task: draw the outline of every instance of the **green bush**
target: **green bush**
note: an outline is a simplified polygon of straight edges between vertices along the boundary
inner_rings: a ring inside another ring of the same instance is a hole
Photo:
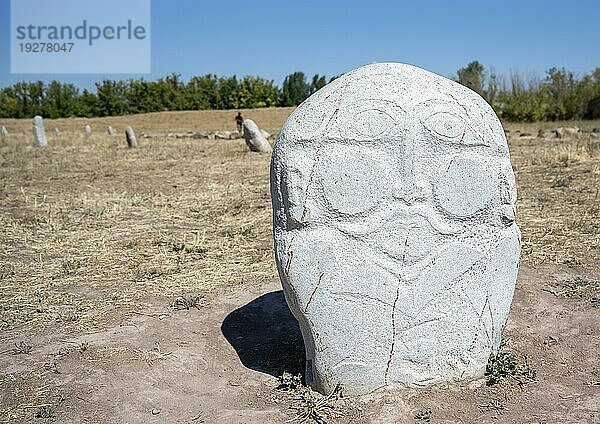
[[[500,117],[505,121],[524,122],[566,120],[579,120],[593,117],[594,99],[600,98],[600,68],[596,68],[591,75],[585,75],[578,80],[573,73],[563,68],[551,68],[546,73],[545,78],[541,80],[532,75],[527,79],[518,73],[512,72],[507,83],[505,79],[497,75],[492,69],[486,73],[483,66],[479,62],[475,61],[458,70],[455,80],[481,94],[492,106]]]

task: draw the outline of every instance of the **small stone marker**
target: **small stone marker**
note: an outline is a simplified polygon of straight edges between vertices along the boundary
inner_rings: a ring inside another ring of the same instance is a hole
[[[562,139],[567,138],[578,138],[581,132],[580,128],[576,127],[560,127],[555,129],[555,133],[557,137],[558,138]]]
[[[92,133],[92,129],[90,125],[86,125],[84,128],[85,133],[86,135],[90,135]]]
[[[268,132],[265,130],[261,128],[260,127],[260,131],[264,138],[268,140],[272,135]]]
[[[252,152],[271,152],[272,150],[270,145],[266,139],[261,132],[259,128],[255,122],[249,119],[245,119],[243,122],[243,136],[247,145]]]
[[[138,146],[135,134],[133,129],[131,126],[127,126],[125,132],[126,136],[126,140],[129,148],[137,148]]]
[[[112,135],[111,136],[114,134],[114,130],[112,126],[108,126],[107,131],[108,135]]]
[[[55,136],[57,136],[57,137],[61,135],[61,132],[59,128],[57,127],[55,127],[54,130]]]
[[[347,394],[366,394],[384,386],[416,386],[483,376],[489,356],[498,349],[513,296],[520,251],[520,233],[515,221],[516,188],[504,131],[492,108],[476,93],[448,79],[412,66],[392,62],[364,66],[340,77],[312,95],[290,115],[277,138],[271,162],[271,183],[276,261],[288,305],[299,322],[306,346],[306,380],[313,388],[328,394],[341,382]]]
[[[47,140],[43,121],[42,117],[38,115],[34,117],[33,121],[33,125],[34,145],[38,147],[47,147]]]
[[[217,131],[215,132],[214,133],[214,138],[217,139],[228,140],[232,139],[232,136],[233,132],[231,131]]]

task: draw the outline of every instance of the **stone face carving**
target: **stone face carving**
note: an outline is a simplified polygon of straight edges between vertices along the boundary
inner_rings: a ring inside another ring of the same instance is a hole
[[[127,126],[125,132],[126,136],[126,140],[129,148],[137,148],[138,146],[137,140],[133,129],[131,126]]]
[[[415,67],[396,63],[366,65],[337,79],[309,97],[288,118],[277,139],[271,162],[271,189],[273,205],[276,260],[287,302],[300,324],[306,347],[306,380],[319,391],[329,392],[340,382],[349,394],[367,393],[384,386],[405,385],[417,386],[481,376],[491,353],[497,351],[512,300],[519,261],[520,233],[515,221],[516,190],[506,139],[500,122],[489,105],[476,93],[450,80]]]
[[[47,140],[44,125],[43,118],[39,115],[34,117],[33,121],[33,125],[34,145],[38,147],[47,147]]]
[[[266,139],[261,132],[259,128],[255,122],[249,119],[245,119],[243,122],[243,136],[247,145],[252,152],[271,152],[272,150],[270,145]]]

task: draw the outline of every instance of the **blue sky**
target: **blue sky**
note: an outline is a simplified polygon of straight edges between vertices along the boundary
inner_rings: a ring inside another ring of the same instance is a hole
[[[528,0],[480,1],[471,0],[437,1],[430,0],[394,1],[354,1],[218,0],[152,0],[152,73],[143,77],[150,79],[177,71],[187,80],[190,76],[211,73],[219,75],[257,75],[280,83],[287,74],[300,70],[309,75],[315,74],[338,75],[364,64],[383,61],[395,61],[413,64],[449,77],[471,60],[478,60],[487,67],[493,66],[499,73],[508,74],[510,69],[541,75],[552,66],[565,67],[580,76],[600,66],[600,0],[553,1]],[[142,75],[28,75],[10,74],[9,0],[0,0],[0,87],[24,80],[57,80],[74,83],[81,87],[93,87],[93,82],[107,78],[116,79],[138,77]]]

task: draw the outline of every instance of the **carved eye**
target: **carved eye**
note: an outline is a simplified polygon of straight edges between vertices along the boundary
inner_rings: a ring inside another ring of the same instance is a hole
[[[438,112],[431,115],[424,120],[424,124],[427,129],[440,137],[453,141],[460,139],[465,134],[466,124],[464,120],[455,114],[448,112]]]
[[[386,132],[395,123],[393,118],[388,114],[381,110],[373,108],[361,111],[356,115],[350,123],[350,125],[355,132],[362,137],[367,139],[371,138],[375,138]]]
[[[342,104],[339,110],[339,119],[337,123],[337,127],[341,134],[347,138],[359,141],[371,141],[383,138],[394,131],[393,138],[397,139],[402,136],[401,129],[404,128],[404,124],[406,113],[401,107],[390,101],[378,99],[365,99],[354,103],[346,105]]]

